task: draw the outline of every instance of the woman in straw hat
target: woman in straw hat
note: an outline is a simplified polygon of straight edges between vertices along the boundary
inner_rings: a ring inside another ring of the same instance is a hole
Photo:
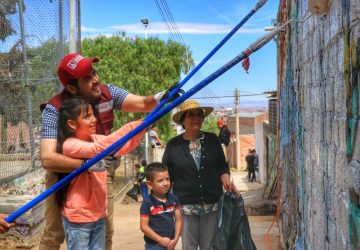
[[[167,144],[163,157],[163,163],[168,167],[173,187],[174,194],[177,195],[182,206],[181,210],[183,215],[182,246],[183,249],[209,249],[214,232],[216,220],[217,203],[223,192],[223,187],[228,191],[238,192],[230,179],[230,172],[220,143],[216,134],[200,131],[205,117],[213,111],[213,107],[204,107],[194,100],[189,100],[181,104],[178,112],[174,114],[173,121],[178,124],[182,125],[185,130],[184,133],[173,138]]]

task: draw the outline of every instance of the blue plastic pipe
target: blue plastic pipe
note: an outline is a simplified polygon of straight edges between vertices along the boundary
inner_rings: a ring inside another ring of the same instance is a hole
[[[117,151],[133,137],[148,127],[163,116],[203,88],[211,82],[216,79],[238,63],[263,46],[280,32],[282,31],[282,27],[280,27],[258,39],[258,40],[253,43],[245,50],[226,64],[207,77],[188,91],[156,113],[153,116],[146,120],[133,130],[128,133],[113,144],[74,171],[45,191],[7,217],[5,220],[10,223],[27,211],[49,196],[62,187],[68,182],[85,171],[94,164],[106,156],[111,154]]]
[[[261,0],[259,1],[258,1],[254,8],[234,27],[228,35],[226,35],[212,51],[197,65],[192,70],[179,84],[176,88],[171,91],[166,98],[159,103],[152,112],[151,111],[145,119],[145,120],[149,119],[163,107],[180,89],[205,63],[231,38],[236,31],[240,29],[247,20],[269,0]]]

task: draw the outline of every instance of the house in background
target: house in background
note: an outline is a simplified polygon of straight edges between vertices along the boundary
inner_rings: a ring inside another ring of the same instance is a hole
[[[255,148],[259,155],[261,147],[258,148],[256,147],[257,135],[256,136],[257,127],[262,125],[264,121],[268,121],[268,112],[241,112],[239,118],[240,155],[240,161],[241,165],[240,169],[245,170],[247,166],[246,163],[245,158],[248,153],[249,149],[253,149]],[[231,142],[229,146],[230,148],[230,153],[228,158],[230,166],[236,166],[236,115],[232,114],[224,118],[229,129],[231,133]],[[259,158],[259,164],[262,164],[262,159]]]

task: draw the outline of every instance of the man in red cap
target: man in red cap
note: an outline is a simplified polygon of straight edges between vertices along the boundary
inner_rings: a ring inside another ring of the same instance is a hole
[[[62,92],[54,96],[45,104],[41,104],[42,116],[42,122],[40,148],[40,156],[43,168],[47,169],[46,178],[46,184],[48,188],[57,181],[55,172],[71,172],[83,164],[83,160],[70,158],[57,152],[57,135],[58,115],[59,109],[64,100],[77,96],[91,101],[98,114],[97,118],[96,131],[97,134],[109,134],[114,124],[114,109],[129,112],[150,112],[161,100],[168,91],[162,91],[154,95],[148,96],[141,96],[132,94],[123,89],[114,86],[110,84],[105,85],[100,83],[98,75],[92,65],[100,60],[97,58],[88,59],[79,54],[72,53],[64,57],[59,64],[57,74],[64,88]],[[50,196],[46,201],[46,227],[39,246],[40,250],[50,250],[54,249],[58,250],[64,241],[64,232],[62,224],[61,212],[55,204],[54,197]],[[112,168],[108,168],[108,216],[106,219],[106,250],[110,250],[112,246],[113,224],[113,180],[116,166],[115,160]]]

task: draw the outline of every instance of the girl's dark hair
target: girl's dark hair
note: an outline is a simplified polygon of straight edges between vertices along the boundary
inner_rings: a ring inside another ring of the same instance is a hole
[[[89,102],[83,99],[76,97],[69,99],[64,101],[60,108],[59,113],[58,125],[57,134],[57,152],[62,154],[62,146],[65,140],[69,138],[74,137],[75,133],[73,129],[68,126],[67,121],[70,120],[76,120],[81,114],[83,109],[85,116],[89,108]],[[70,183],[68,183],[65,185],[55,193],[55,201],[58,207],[62,208],[66,199],[66,194]],[[69,174],[67,173],[57,173],[58,181],[59,181]]]

